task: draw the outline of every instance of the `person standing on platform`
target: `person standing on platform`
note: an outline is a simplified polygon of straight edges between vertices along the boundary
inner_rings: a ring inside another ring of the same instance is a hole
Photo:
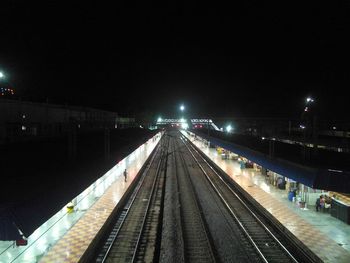
[[[322,210],[323,211],[324,211],[325,203],[325,199],[323,195],[321,195],[320,198],[320,207]]]
[[[317,213],[320,207],[320,198],[319,196],[316,200],[315,208],[316,206],[316,211]]]
[[[320,197],[316,199],[316,209],[317,213],[319,210],[322,206],[321,207],[321,202],[325,202],[323,200],[323,195],[320,195]]]
[[[127,182],[127,170],[125,168],[124,173],[125,182]]]

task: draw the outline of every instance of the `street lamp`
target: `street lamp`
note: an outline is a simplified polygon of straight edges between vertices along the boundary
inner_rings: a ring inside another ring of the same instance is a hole
[[[0,79],[5,77],[4,73],[0,71]]]
[[[184,111],[185,110],[185,106],[183,105],[181,105],[180,108],[181,111]]]
[[[317,143],[317,138],[316,140],[317,132],[315,131],[316,127],[316,120],[315,111],[313,108],[312,104],[314,103],[314,99],[310,96],[308,96],[305,101],[305,107],[303,112],[301,115],[301,119],[302,123],[299,126],[302,132],[302,136],[303,136],[302,140],[303,146],[302,153],[304,161],[308,158],[307,149],[307,140],[309,140],[311,135],[311,137],[315,146]]]

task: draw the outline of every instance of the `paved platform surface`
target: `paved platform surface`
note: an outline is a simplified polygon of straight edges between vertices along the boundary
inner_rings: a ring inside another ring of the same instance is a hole
[[[238,162],[233,160],[223,160],[214,148],[210,148],[201,140],[188,135],[184,133],[188,138],[235,181],[248,193],[264,207],[280,222],[300,240],[325,262],[350,262],[350,226],[326,213],[317,212],[312,209],[304,210],[298,207],[295,203],[288,201],[287,192],[266,183],[263,175],[259,172],[253,169],[245,169],[241,170]]]
[[[20,247],[13,247],[11,242],[0,242],[0,263],[20,262],[21,263],[46,262],[77,262],[83,254],[88,246],[100,229],[133,180],[151,152],[159,141],[160,133],[149,140],[120,162],[77,197],[77,202],[73,213],[68,213],[65,207],[34,232],[28,239],[28,246]],[[124,180],[123,171],[126,168],[128,172],[128,178],[126,183]]]

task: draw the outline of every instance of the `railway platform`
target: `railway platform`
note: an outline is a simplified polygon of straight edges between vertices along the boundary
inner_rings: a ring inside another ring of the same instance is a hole
[[[0,245],[0,263],[20,262],[22,263],[45,262],[56,263],[69,262],[78,262],[105,222],[126,191],[160,139],[160,134],[157,134],[120,162],[88,188],[77,197],[73,212],[68,211],[65,207],[51,218],[34,232],[28,239],[28,245],[23,247],[14,247],[11,242],[2,242]],[[126,183],[123,172],[126,168],[128,172]]]
[[[265,180],[261,173],[252,169],[241,169],[238,161],[223,159],[217,152],[215,148],[209,148],[203,139],[197,136],[195,137],[185,132],[182,133],[223,170],[251,196],[271,214],[297,238],[316,254],[323,262],[350,262],[350,226],[343,222],[333,217],[329,214],[317,212],[312,209],[301,209],[293,203],[289,201],[285,191],[276,188],[270,185],[266,184]]]
[[[350,262],[350,226],[332,217],[328,214],[317,213],[312,210],[302,210],[293,203],[289,202],[285,193],[266,184],[262,175],[252,169],[241,169],[239,162],[232,160],[223,160],[216,150],[208,147],[202,140],[183,133],[192,142],[270,213],[298,239],[317,255],[323,262]],[[41,232],[48,232],[47,236],[43,235],[38,238],[39,242],[34,246],[29,247],[17,256],[8,261],[2,261],[0,256],[0,262],[79,262],[94,241],[99,232],[108,219],[151,152],[159,141],[159,135],[156,140],[152,139],[145,145],[136,150],[134,155],[129,156],[114,168],[114,181],[107,187],[105,193],[97,193],[95,189],[92,193],[92,197],[88,208],[84,211],[80,210],[64,215],[65,220],[58,220],[56,228],[45,229]],[[59,238],[55,241],[51,240],[50,246],[46,246],[43,253],[44,244],[55,232],[62,232]],[[124,181],[123,172],[126,167],[128,171],[128,181]],[[79,218],[74,220],[67,219],[77,217],[80,212]]]

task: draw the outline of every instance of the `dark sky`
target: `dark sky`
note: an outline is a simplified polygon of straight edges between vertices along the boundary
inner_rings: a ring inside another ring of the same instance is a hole
[[[140,4],[133,1],[107,6],[100,1],[76,3],[72,1],[48,1],[41,3],[34,1],[10,1],[0,5],[0,70],[7,74],[7,81],[11,83],[21,97],[36,101],[44,101],[47,97],[50,102],[88,106],[132,114],[145,111],[164,115],[174,113],[181,102],[186,104],[188,111],[197,116],[213,115],[224,117],[232,116],[267,117],[299,117],[302,110],[305,97],[312,94],[315,98],[321,118],[348,119],[348,97],[345,93],[350,84],[349,23],[349,5],[344,1],[306,1],[294,2],[278,1],[268,4],[257,1],[232,1],[241,3],[226,6],[212,3],[188,4],[189,1],[152,4]]]

